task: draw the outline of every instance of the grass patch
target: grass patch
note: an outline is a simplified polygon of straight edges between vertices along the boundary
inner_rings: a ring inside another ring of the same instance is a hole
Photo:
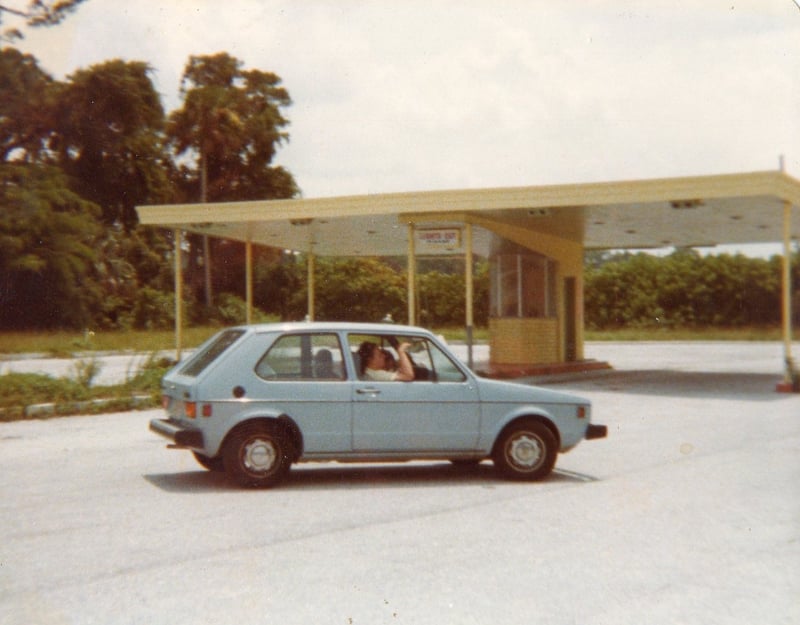
[[[128,351],[143,352],[153,352],[174,349],[175,343],[174,330],[154,330],[152,331],[99,331],[91,333],[82,333],[61,331],[45,332],[5,332],[0,335],[1,353],[10,354],[39,353],[54,357],[71,357],[80,353],[96,351],[124,352]],[[187,328],[183,332],[183,346],[187,348],[196,347],[221,328],[208,326]]]
[[[456,327],[454,328],[435,328],[431,330],[435,335],[439,335],[444,337],[447,342],[466,342],[466,329],[463,327]],[[473,330],[473,342],[478,343],[484,343],[489,341],[489,333],[488,328],[482,327],[483,328],[475,327]]]
[[[53,357],[70,357],[88,352],[139,352],[150,353],[174,349],[175,343],[174,331],[169,330],[159,331],[100,331],[93,333],[59,332],[10,332],[0,333],[0,354],[40,353]],[[590,341],[723,341],[778,341],[782,339],[780,327],[758,327],[728,328],[711,327],[707,328],[625,328],[598,331],[585,330],[585,340]],[[189,349],[197,346],[219,330],[218,326],[202,326],[183,329],[183,347]],[[442,335],[450,342],[462,342],[466,340],[465,328],[461,327],[433,328],[433,333]],[[488,342],[490,337],[487,327],[476,327],[473,331],[474,342]]]
[[[148,353],[174,349],[175,343],[174,330],[157,331],[99,331],[92,333],[82,333],[58,331],[50,332],[10,332],[0,333],[0,354],[18,354],[35,353],[55,357],[67,358],[90,352],[143,352]],[[190,349],[199,345],[221,329],[217,326],[190,327],[183,330],[183,348]],[[434,329],[434,333],[443,335],[449,341],[464,341],[466,334],[463,328],[442,328]],[[474,328],[473,337],[476,342],[489,341],[488,328]]]
[[[9,373],[0,377],[0,407],[4,407],[49,402],[81,401],[90,399],[92,395],[91,391],[76,381],[64,378],[57,379],[47,375],[30,373]]]
[[[55,378],[44,374],[28,373],[8,373],[0,376],[0,422],[29,418],[24,411],[25,407],[38,404],[56,404],[50,412],[36,414],[34,418],[75,414],[90,414],[118,410],[155,407],[160,403],[162,377],[173,364],[170,360],[151,355],[124,384],[91,386],[92,379],[99,370],[98,364],[90,359],[77,362],[72,377]]]

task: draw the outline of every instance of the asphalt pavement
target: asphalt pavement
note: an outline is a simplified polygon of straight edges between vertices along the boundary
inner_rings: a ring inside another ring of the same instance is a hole
[[[542,624],[797,624],[800,612],[800,396],[773,390],[782,373],[782,351],[777,344],[595,344],[587,345],[587,356],[611,362],[615,370],[544,382],[592,399],[595,421],[609,426],[609,438],[585,442],[559,459],[553,476],[540,483],[520,484],[498,480],[490,463],[466,469],[439,462],[386,465],[312,464],[295,467],[283,487],[266,491],[239,490],[220,475],[203,471],[186,451],[170,451],[146,426],[159,410],[0,423],[0,624],[151,624],[242,623],[375,625],[380,623],[453,624],[537,623]]]

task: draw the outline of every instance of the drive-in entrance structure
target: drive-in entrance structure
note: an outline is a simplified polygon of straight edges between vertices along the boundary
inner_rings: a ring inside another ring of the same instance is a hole
[[[308,319],[314,319],[314,261],[317,256],[408,256],[408,323],[416,324],[415,259],[419,256],[459,254],[465,258],[467,337],[472,333],[472,270],[474,254],[489,258],[491,270],[490,365],[523,369],[529,366],[583,361],[583,263],[585,250],[712,246],[722,244],[783,243],[782,310],[787,384],[791,373],[791,245],[800,235],[800,181],[779,170],[773,171],[658,179],[555,185],[374,194],[340,197],[144,206],[137,208],[141,223],[175,230],[177,308],[181,306],[181,232],[189,232],[244,242],[246,251],[246,288],[249,322],[252,305],[252,249],[255,244],[307,253],[309,294]],[[180,351],[180,327],[176,332]]]

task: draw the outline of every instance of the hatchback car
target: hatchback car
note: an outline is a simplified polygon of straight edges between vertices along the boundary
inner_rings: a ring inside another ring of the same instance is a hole
[[[455,463],[477,463],[489,458],[504,477],[519,480],[538,480],[550,474],[558,452],[568,452],[582,440],[606,437],[606,426],[591,424],[590,402],[579,397],[542,388],[479,377],[454,356],[443,341],[420,327],[379,324],[299,322],[235,327],[222,330],[166,374],[162,382],[167,418],[151,420],[150,429],[172,441],[168,448],[189,449],[202,466],[213,471],[225,471],[242,486],[263,487],[275,485],[285,477],[293,463],[309,461],[379,461],[446,460]],[[389,370],[398,360],[400,368],[411,366],[413,381],[394,380],[408,376],[386,372],[379,374],[369,368],[377,363]],[[382,350],[382,358],[371,359],[375,350]]]

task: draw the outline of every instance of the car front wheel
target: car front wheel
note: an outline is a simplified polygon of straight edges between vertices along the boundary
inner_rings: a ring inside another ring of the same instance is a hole
[[[505,477],[516,480],[539,480],[549,475],[555,464],[557,452],[556,438],[547,426],[540,422],[533,420],[526,420],[513,424],[502,433],[496,444],[493,455],[494,464]]]
[[[290,470],[291,462],[288,444],[276,427],[260,424],[244,425],[232,433],[224,448],[223,457],[225,469],[240,485],[248,487],[270,487],[280,482]]]

